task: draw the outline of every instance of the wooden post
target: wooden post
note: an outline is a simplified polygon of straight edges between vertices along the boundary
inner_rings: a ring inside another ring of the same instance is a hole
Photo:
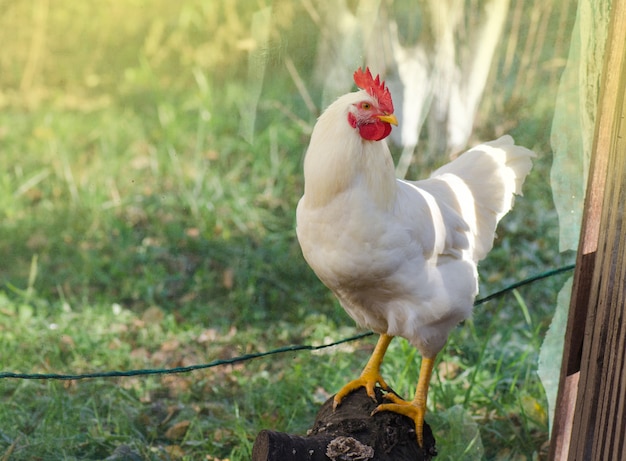
[[[612,7],[592,158],[566,336],[550,455],[552,461],[623,460],[626,449],[626,112],[626,0],[614,0]]]

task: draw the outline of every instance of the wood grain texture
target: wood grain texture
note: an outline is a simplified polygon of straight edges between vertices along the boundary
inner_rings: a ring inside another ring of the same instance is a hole
[[[555,461],[621,460],[626,448],[626,161],[626,1],[618,0],[613,3],[605,59],[605,63],[589,183],[587,193],[565,344],[560,384],[550,456]]]

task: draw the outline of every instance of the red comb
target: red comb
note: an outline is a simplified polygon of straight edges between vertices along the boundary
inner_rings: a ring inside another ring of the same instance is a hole
[[[391,95],[384,81],[380,81],[379,75],[374,79],[368,67],[367,66],[364,72],[360,67],[354,74],[354,81],[357,86],[358,87],[364,90],[373,97],[377,99],[381,109],[385,112],[391,114],[394,110]]]

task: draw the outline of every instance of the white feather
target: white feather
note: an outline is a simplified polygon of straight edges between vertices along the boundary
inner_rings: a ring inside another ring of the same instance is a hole
[[[521,193],[521,186],[531,167],[532,152],[514,144],[510,136],[477,146],[433,173],[429,179],[413,182],[395,179],[392,159],[385,141],[364,141],[346,119],[350,105],[370,97],[363,91],[342,96],[324,112],[315,126],[305,160],[305,192],[297,207],[297,234],[305,259],[325,285],[335,293],[342,305],[357,323],[376,332],[405,337],[427,357],[432,357],[443,347],[452,328],[471,315],[473,302],[478,290],[476,264],[492,247],[497,222],[511,208],[514,193]]]

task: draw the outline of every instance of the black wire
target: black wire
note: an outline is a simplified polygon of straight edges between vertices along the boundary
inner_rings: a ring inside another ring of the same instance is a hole
[[[217,360],[206,364],[201,364],[182,367],[178,367],[163,369],[148,369],[120,371],[97,372],[81,374],[70,374],[40,373],[36,374],[5,372],[0,372],[0,379],[5,378],[40,380],[46,379],[65,380],[75,380],[97,378],[129,377],[134,376],[185,373],[197,370],[205,369],[223,365],[247,361],[253,359],[282,353],[307,350],[312,351],[331,347],[357,340],[374,334],[370,331],[339,340],[334,342],[317,346],[307,345],[290,345],[264,352],[247,354],[228,359]]]
[[[218,366],[243,362],[254,359],[289,352],[319,350],[358,340],[375,334],[369,331],[333,342],[317,346],[309,345],[290,345],[263,352],[247,354],[228,359],[217,360],[209,363],[183,367],[118,371],[97,372],[78,374],[38,373],[34,374],[24,373],[0,372],[0,379],[10,378],[14,379],[35,380],[51,379],[56,380],[76,380],[98,378],[108,378],[184,373],[211,368]],[[501,296],[522,286],[569,271],[574,270],[575,264],[570,265],[550,270],[515,283],[501,290],[475,301],[474,306],[482,304],[488,301]]]
[[[501,290],[491,294],[483,298],[479,299],[475,301],[474,306],[477,306],[502,295],[506,293],[514,290],[520,287],[534,282],[543,279],[547,278],[569,271],[573,270],[575,268],[575,264],[569,265],[547,271],[512,284]]]

